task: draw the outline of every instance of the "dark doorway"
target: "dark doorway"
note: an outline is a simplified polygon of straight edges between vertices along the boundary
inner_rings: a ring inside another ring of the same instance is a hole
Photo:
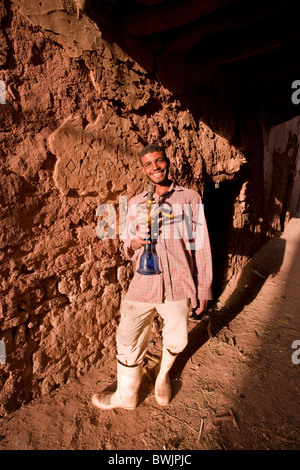
[[[230,246],[232,244],[233,230],[234,203],[241,189],[242,181],[227,181],[219,183],[205,183],[204,188],[203,197],[204,209],[210,237],[212,253],[214,278],[213,283],[213,290],[214,298],[217,299],[222,292],[226,284],[227,276],[226,276],[229,265],[229,254],[231,253]]]

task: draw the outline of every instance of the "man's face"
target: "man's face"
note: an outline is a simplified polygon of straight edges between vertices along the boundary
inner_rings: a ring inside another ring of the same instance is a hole
[[[148,153],[141,157],[141,161],[143,166],[143,171],[148,180],[155,185],[162,185],[168,181],[169,166],[169,162],[165,158],[161,152],[155,152],[151,153]]]

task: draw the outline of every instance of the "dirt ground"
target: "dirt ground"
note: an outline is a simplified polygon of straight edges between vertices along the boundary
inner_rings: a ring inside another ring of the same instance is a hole
[[[115,363],[108,364],[101,370],[91,370],[87,376],[72,382],[4,417],[0,421],[0,450],[240,450],[289,450],[300,449],[300,399],[299,392],[300,348],[300,219],[291,219],[285,232],[269,240],[249,263],[238,282],[229,285],[216,306],[210,310],[197,323],[192,317],[189,322],[190,333],[189,344],[184,352],[179,355],[172,370],[173,398],[168,407],[163,408],[156,403],[153,393],[154,384],[150,377],[156,362],[152,359],[146,359],[139,406],[135,411],[115,410],[103,412],[92,407],[90,399],[95,390],[116,386],[116,372]],[[160,352],[159,324],[157,320],[148,351],[158,357]]]

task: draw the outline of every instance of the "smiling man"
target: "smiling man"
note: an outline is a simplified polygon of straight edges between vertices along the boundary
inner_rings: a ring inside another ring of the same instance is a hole
[[[210,244],[201,199],[196,191],[176,185],[169,177],[170,162],[166,155],[164,148],[156,144],[150,144],[143,149],[140,155],[140,160],[146,179],[155,185],[154,203],[159,207],[167,206],[175,209],[176,217],[169,221],[169,231],[160,230],[156,242],[156,248],[159,259],[160,272],[153,275],[146,275],[136,272],[121,306],[121,318],[117,333],[117,361],[118,383],[116,392],[112,393],[102,392],[93,396],[92,401],[97,408],[104,410],[116,408],[135,409],[138,404],[138,393],[142,376],[142,361],[147,351],[153,320],[157,313],[162,317],[164,326],[162,332],[163,350],[155,385],[155,397],[158,404],[165,406],[170,403],[172,392],[169,376],[169,372],[178,354],[186,347],[188,340],[188,317],[192,307],[199,315],[206,307],[207,300],[212,299],[211,285],[212,281],[212,266]],[[150,243],[138,224],[138,206],[147,202],[147,191],[136,196],[130,201],[127,220],[128,235],[124,243],[124,250],[127,257],[138,264],[145,245]],[[190,229],[178,231],[178,226],[183,223]],[[191,234],[195,243],[191,243]],[[163,219],[159,223],[162,228]]]

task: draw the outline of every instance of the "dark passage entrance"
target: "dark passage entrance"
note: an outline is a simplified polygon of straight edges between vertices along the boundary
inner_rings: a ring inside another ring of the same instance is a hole
[[[214,183],[205,183],[203,197],[204,209],[210,237],[212,253],[214,278],[213,283],[213,292],[215,300],[219,297],[225,287],[227,278],[226,274],[229,267],[229,254],[233,252],[230,246],[234,246],[232,242],[234,235],[233,220],[235,198],[239,195],[243,181],[230,181],[219,183],[219,186]]]

